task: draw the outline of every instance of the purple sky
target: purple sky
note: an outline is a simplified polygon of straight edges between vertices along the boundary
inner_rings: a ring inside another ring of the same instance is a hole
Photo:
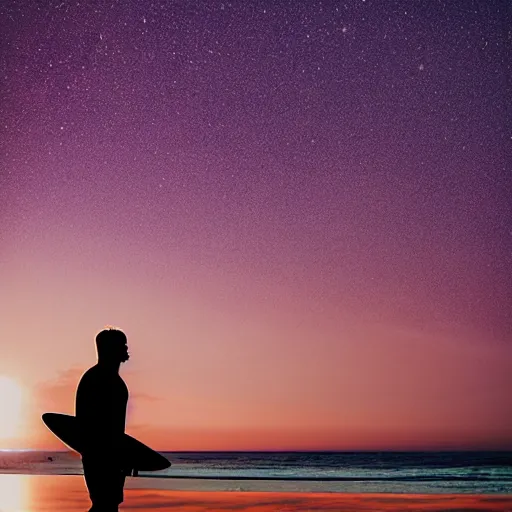
[[[147,391],[175,408],[173,392],[162,393],[166,385],[196,389],[195,400],[208,402],[203,388],[213,386],[227,409],[262,397],[243,384],[265,371],[282,392],[264,427],[295,426],[313,429],[305,416],[326,417],[322,428],[343,429],[343,417],[316,410],[327,391],[345,386],[339,379],[357,369],[370,391],[395,378],[378,354],[399,354],[411,374],[401,383],[417,391],[421,403],[443,360],[446,364],[446,387],[460,380],[451,402],[436,411],[442,415],[469,394],[475,378],[486,391],[463,411],[470,431],[472,418],[489,417],[489,432],[510,432],[512,409],[503,385],[512,366],[511,328],[512,282],[510,128],[507,124],[507,77],[511,76],[505,41],[511,15],[506,2],[388,1],[358,0],[347,2],[69,2],[3,2],[0,11],[2,40],[1,69],[0,303],[5,314],[0,330],[7,357],[4,372],[17,375],[28,388],[73,366],[87,365],[84,354],[93,355],[92,336],[106,323],[117,323],[138,340],[139,363],[133,362],[138,385],[143,387],[154,367],[182,356],[181,365],[192,368],[195,379],[147,384]],[[406,429],[410,401],[396,400],[396,423],[363,414],[354,425]],[[376,410],[369,391],[352,407]],[[206,417],[191,418],[183,427],[209,427]],[[160,420],[159,428],[172,428],[172,420],[146,413]],[[38,370],[42,352],[54,361]],[[304,372],[309,375],[312,397],[308,403]],[[287,418],[278,415],[282,402],[290,405]],[[228,427],[245,428],[234,415]],[[265,416],[265,408],[256,407],[247,412]],[[338,403],[334,392],[328,391],[328,404]],[[486,426],[475,418],[475,433]],[[218,373],[200,372],[214,364]],[[320,370],[308,374],[308,363]],[[279,375],[291,378],[284,386]]]

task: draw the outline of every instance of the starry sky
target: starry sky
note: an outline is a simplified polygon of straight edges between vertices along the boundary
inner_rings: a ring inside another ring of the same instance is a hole
[[[16,439],[2,441],[5,446],[50,446],[53,441],[41,425],[39,413],[50,410],[73,413],[73,394],[81,373],[95,362],[94,335],[105,325],[117,325],[127,332],[132,358],[121,371],[131,391],[128,431],[159,449],[355,449],[512,447],[512,406],[507,389],[512,368],[512,242],[510,125],[507,121],[510,67],[505,48],[511,19],[507,1],[392,0],[312,1],[6,1],[1,3],[0,106],[0,304],[1,374],[15,379],[25,391],[23,424]]]

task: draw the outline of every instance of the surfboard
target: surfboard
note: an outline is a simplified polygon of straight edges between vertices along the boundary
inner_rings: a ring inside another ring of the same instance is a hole
[[[170,461],[166,458],[146,445],[129,435],[124,433],[123,442],[123,448],[126,454],[125,460],[133,471],[135,475],[137,471],[157,471],[166,469],[171,466]],[[75,416],[56,413],[46,413],[41,416],[43,421],[50,431],[66,445],[81,454],[81,446],[78,427],[78,421]]]

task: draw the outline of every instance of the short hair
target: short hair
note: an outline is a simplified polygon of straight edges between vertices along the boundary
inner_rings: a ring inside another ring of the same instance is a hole
[[[119,329],[112,327],[107,327],[97,334],[96,339],[96,346],[97,350],[98,358],[106,356],[110,353],[121,345],[125,345],[127,342],[127,338],[124,332]]]

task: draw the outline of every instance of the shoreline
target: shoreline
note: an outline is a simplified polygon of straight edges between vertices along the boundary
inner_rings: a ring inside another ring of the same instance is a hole
[[[456,490],[450,481],[445,482],[428,480],[422,481],[410,481],[402,479],[390,480],[368,479],[333,479],[283,478],[232,477],[208,475],[173,475],[173,476],[144,473],[134,477],[127,477],[125,488],[165,490],[191,492],[241,492],[315,494],[323,494],[338,495],[355,494],[364,496],[369,494],[392,495],[407,495],[440,496],[458,495],[465,496],[473,495],[493,497],[498,496],[512,496],[508,489],[496,492],[489,492],[484,488],[477,486],[478,482],[470,479],[458,481]],[[5,476],[47,477],[60,478],[65,477],[83,480],[83,472],[47,472],[37,471],[0,469],[0,477]]]

